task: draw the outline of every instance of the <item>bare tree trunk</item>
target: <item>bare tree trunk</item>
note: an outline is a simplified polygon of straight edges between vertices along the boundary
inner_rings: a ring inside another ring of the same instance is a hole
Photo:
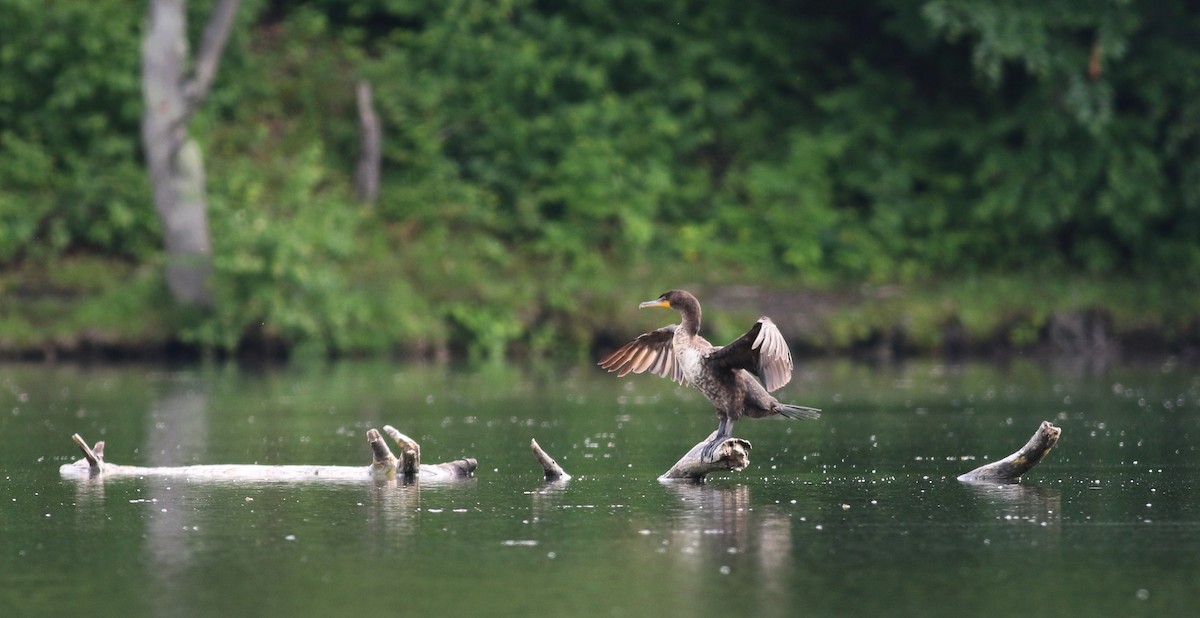
[[[373,204],[377,201],[380,182],[381,148],[382,137],[379,121],[372,104],[372,90],[369,82],[364,80],[358,83],[356,91],[360,123],[361,154],[357,164],[356,177],[357,191],[360,199],[368,204]]]
[[[187,125],[209,91],[231,28],[240,0],[218,0],[205,30],[193,71],[188,71],[188,45],[186,35],[186,13],[184,0],[150,0],[147,29],[142,46],[142,82],[145,107],[142,122],[142,137],[156,210],[164,231],[164,246],[167,256],[166,278],[174,300],[184,305],[211,306],[213,299],[209,281],[212,265],[206,208],[203,160],[198,144],[188,136]]]

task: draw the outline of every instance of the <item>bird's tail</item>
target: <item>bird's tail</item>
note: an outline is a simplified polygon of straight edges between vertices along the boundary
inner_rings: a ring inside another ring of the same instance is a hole
[[[820,417],[820,410],[815,408],[780,403],[776,410],[782,415],[790,419],[805,420],[814,420]]]

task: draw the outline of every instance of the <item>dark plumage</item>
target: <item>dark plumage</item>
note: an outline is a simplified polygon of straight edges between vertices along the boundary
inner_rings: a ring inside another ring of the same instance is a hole
[[[817,419],[820,410],[781,403],[769,393],[790,382],[793,365],[789,349],[779,330],[769,318],[761,317],[749,331],[726,346],[714,346],[698,334],[701,320],[701,309],[696,297],[685,291],[672,289],[655,300],[641,303],[638,308],[664,307],[678,310],[683,318],[680,324],[667,326],[641,335],[600,361],[600,366],[621,376],[648,371],[700,389],[714,405],[719,423],[717,434],[706,447],[703,456],[710,460],[716,446],[732,436],[733,423],[743,416],[758,418],[779,414],[792,419]],[[762,383],[755,379],[751,372],[760,376]]]

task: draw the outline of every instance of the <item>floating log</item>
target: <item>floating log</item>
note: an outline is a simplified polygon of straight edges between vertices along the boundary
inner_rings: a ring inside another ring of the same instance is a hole
[[[535,439],[531,439],[531,448],[535,456],[543,468],[545,481],[564,481],[568,480],[572,477],[562,469],[559,464],[542,449]]]
[[[112,464],[104,461],[104,441],[99,441],[91,448],[78,433],[71,438],[83,453],[84,459],[60,467],[60,474],[65,477],[167,476],[180,477],[195,481],[303,481],[308,480],[331,481],[351,481],[369,479],[402,479],[406,481],[445,481],[471,478],[478,466],[476,459],[469,458],[435,464],[420,464],[420,444],[389,426],[383,429],[400,446],[401,456],[395,457],[377,429],[372,428],[367,433],[367,441],[372,451],[373,459],[370,466],[278,465],[240,464],[179,466],[175,467],[147,467]]]
[[[1027,472],[1039,463],[1046,454],[1055,446],[1061,435],[1061,429],[1048,421],[1043,421],[1036,432],[1021,449],[1005,458],[979,467],[958,477],[959,482],[1016,482]]]
[[[702,458],[702,450],[716,435],[715,430],[709,437],[694,446],[664,474],[659,477],[659,481],[672,480],[684,480],[703,481],[708,474],[727,471],[736,472],[743,470],[749,465],[749,452],[752,448],[750,442],[739,438],[728,438],[717,447],[715,460],[707,461]]]

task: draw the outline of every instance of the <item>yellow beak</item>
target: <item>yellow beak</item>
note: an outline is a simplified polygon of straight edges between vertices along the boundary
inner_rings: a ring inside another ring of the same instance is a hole
[[[666,308],[670,308],[670,304],[669,301],[662,299],[657,299],[655,300],[643,302],[639,304],[639,309],[646,308],[662,307]]]

